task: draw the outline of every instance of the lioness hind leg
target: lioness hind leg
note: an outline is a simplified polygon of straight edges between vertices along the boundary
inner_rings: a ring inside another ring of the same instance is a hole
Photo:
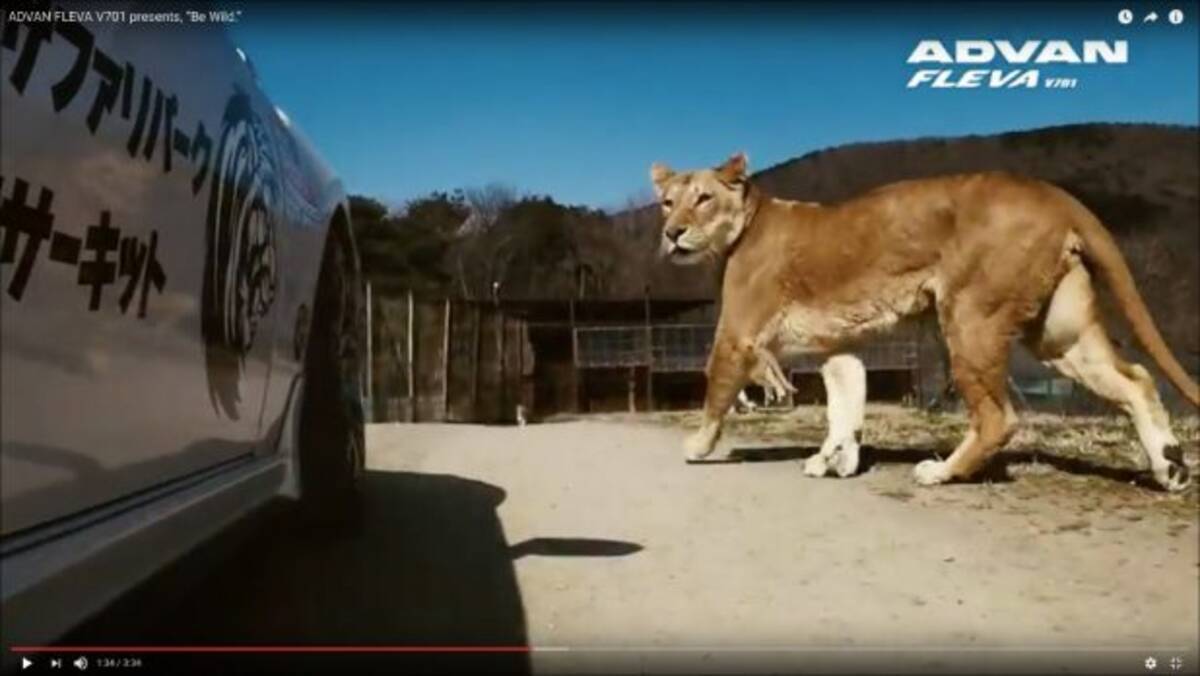
[[[839,477],[851,476],[857,471],[859,463],[859,434],[862,428],[865,411],[866,385],[866,371],[860,359],[850,353],[831,356],[822,366],[821,372],[826,389],[828,432],[819,452],[805,460],[804,471],[809,476],[824,476],[831,465]]]
[[[1142,366],[1124,361],[1116,352],[1095,310],[1095,295],[1086,268],[1080,265],[1073,268],[1059,284],[1048,307],[1045,320],[1026,337],[1030,347],[1037,355],[1062,373],[1126,412],[1132,420],[1156,481],[1167,490],[1182,490],[1191,483],[1188,468],[1183,464],[1178,442],[1171,429],[1168,415],[1161,402],[1152,377]]]
[[[956,387],[966,404],[970,418],[970,428],[966,436],[946,461],[927,460],[917,464],[913,473],[917,482],[924,485],[934,485],[957,479],[968,479],[978,472],[990,457],[1002,448],[1015,430],[1016,417],[1008,398],[1007,381],[1007,361],[1013,326],[1001,315],[993,315],[988,320],[980,313],[973,313],[969,309],[956,312],[957,320],[944,321],[952,374]],[[963,321],[963,314],[976,321]]]

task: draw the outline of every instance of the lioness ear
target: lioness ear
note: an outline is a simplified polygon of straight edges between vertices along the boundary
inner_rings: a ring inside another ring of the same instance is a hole
[[[658,187],[674,175],[674,171],[664,164],[656,162],[651,165],[650,172],[650,176],[653,183]]]
[[[726,162],[716,169],[721,180],[731,183],[739,182],[745,179],[748,161],[745,152],[738,152],[729,158]]]

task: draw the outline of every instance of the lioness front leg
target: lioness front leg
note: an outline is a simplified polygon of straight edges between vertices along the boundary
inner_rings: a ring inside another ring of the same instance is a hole
[[[700,428],[686,438],[683,445],[686,462],[701,462],[712,453],[722,430],[723,419],[739,393],[749,380],[751,371],[757,362],[753,344],[748,341],[742,341],[718,335],[714,342],[706,370],[707,382],[703,417]]]
[[[805,460],[804,471],[809,476],[821,477],[825,475],[831,465],[839,477],[848,477],[857,472],[860,459],[859,448],[859,437],[864,421],[866,390],[866,371],[860,359],[850,353],[831,356],[823,365],[821,371],[827,394],[827,407],[828,433],[819,452]]]

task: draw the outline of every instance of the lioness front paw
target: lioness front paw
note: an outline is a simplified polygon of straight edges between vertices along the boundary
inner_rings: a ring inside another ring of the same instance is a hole
[[[696,462],[701,461],[708,457],[713,451],[715,447],[715,438],[701,431],[690,435],[684,440],[683,447],[685,460],[689,462]]]
[[[942,461],[932,460],[926,460],[917,464],[914,468],[913,472],[915,481],[919,484],[927,486],[941,484],[947,482],[951,477],[946,463]]]
[[[796,388],[786,381],[778,380],[773,380],[769,386],[764,388],[765,398],[769,399],[770,403],[777,403],[786,400],[788,396],[797,392]]]
[[[822,454],[818,453],[807,458],[803,465],[803,472],[807,475],[813,477],[825,477],[828,468],[826,459]]]

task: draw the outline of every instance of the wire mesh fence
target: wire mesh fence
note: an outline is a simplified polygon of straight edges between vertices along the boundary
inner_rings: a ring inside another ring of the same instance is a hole
[[[656,372],[686,372],[703,371],[712,347],[715,324],[671,324],[667,325],[634,325],[575,328],[575,364],[577,368],[588,369],[645,366]],[[904,371],[919,367],[918,339],[915,335],[902,334],[894,337],[879,338],[856,347],[855,352],[868,370]],[[794,373],[818,372],[826,357],[820,354],[798,356],[788,360],[787,369]]]
[[[550,302],[485,302],[411,297],[403,294],[377,294],[373,307],[369,408],[374,420],[411,421],[509,422],[519,417],[518,408],[535,415],[625,408],[655,410],[693,406],[703,399],[706,366],[716,328],[711,312],[699,312],[694,302],[673,315],[636,302],[577,301],[552,307]],[[935,326],[900,326],[896,331],[853,346],[853,352],[864,362],[870,382],[868,395],[877,399],[914,402],[931,408],[957,404],[947,358]],[[1017,350],[1011,362],[1014,404],[1021,410],[1098,413],[1109,410],[1104,403]],[[800,402],[819,401],[822,394],[819,372],[826,356],[814,354],[791,357],[782,362],[800,392],[796,397]]]
[[[574,335],[575,344],[576,366],[580,368],[608,368],[647,365],[650,361],[649,346],[646,327],[612,326],[577,328]]]
[[[650,365],[654,370],[662,372],[676,372],[703,371],[712,345],[715,326],[710,324],[689,324],[685,325],[662,325],[653,327],[653,353]]]

